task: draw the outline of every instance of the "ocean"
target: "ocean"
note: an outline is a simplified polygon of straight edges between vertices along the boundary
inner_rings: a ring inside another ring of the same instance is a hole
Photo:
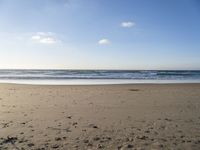
[[[4,70],[0,70],[0,83],[11,83],[34,84],[56,84],[60,85],[61,84],[65,85],[82,84],[111,84],[144,83],[200,83],[200,70],[8,70],[2,69]]]

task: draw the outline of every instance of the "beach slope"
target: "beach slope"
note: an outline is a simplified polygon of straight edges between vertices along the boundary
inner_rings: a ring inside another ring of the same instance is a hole
[[[39,150],[46,149],[57,149],[61,150],[70,149],[125,149],[177,149],[186,150],[191,149],[196,150],[200,150],[200,84],[146,84],[124,85],[109,85],[71,86],[29,85],[0,84],[0,149],[14,149],[18,150],[35,149]]]

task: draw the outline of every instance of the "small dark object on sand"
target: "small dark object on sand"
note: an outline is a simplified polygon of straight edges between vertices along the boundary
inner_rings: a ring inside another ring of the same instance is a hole
[[[95,125],[92,127],[97,129],[98,127]]]
[[[130,144],[129,145],[128,143],[127,148],[133,148],[134,146]]]
[[[28,143],[30,144],[26,144],[30,147],[34,146],[34,144],[32,143]]]
[[[3,139],[5,140],[1,143],[15,143],[16,142],[18,138],[16,137],[9,137],[8,135],[7,139]]]
[[[88,127],[98,129],[98,126],[97,126],[93,124],[89,124]]]
[[[56,137],[55,140],[56,141],[60,141],[62,139],[60,137]]]
[[[71,119],[72,119],[72,116],[69,116],[66,118]]]
[[[129,91],[141,91],[138,89],[129,89]]]

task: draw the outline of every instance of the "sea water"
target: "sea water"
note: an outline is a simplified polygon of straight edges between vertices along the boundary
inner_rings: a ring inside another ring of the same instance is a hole
[[[116,84],[149,83],[200,83],[200,70],[8,70],[2,69],[4,70],[0,70],[0,83],[11,83],[34,84],[46,84],[67,85],[73,85],[96,84]]]

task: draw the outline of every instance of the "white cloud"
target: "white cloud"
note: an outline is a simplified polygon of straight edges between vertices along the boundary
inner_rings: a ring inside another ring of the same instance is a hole
[[[107,45],[111,43],[108,39],[102,39],[98,41],[98,44],[103,45]]]
[[[127,21],[128,22],[123,22],[121,23],[121,27],[128,28],[130,28],[136,25],[136,23],[135,22]]]
[[[36,34],[32,35],[31,39],[35,42],[45,44],[54,44],[58,42],[58,41],[55,37],[55,35],[51,32],[37,32]]]

